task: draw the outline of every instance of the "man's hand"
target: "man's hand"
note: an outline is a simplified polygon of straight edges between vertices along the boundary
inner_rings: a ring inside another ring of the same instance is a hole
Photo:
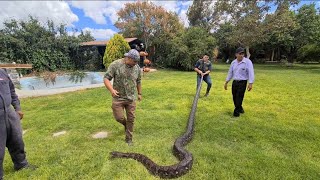
[[[224,87],[225,90],[227,90],[227,86],[228,82],[225,82]]]
[[[249,83],[248,87],[247,88],[248,91],[251,91],[252,89],[252,83]]]
[[[207,72],[203,73],[203,76],[209,74],[211,72],[209,71],[205,71]]]
[[[116,90],[114,89],[113,88],[111,92],[110,92],[113,98],[114,97],[119,97],[118,93],[120,93]]]
[[[139,95],[138,93],[138,101],[141,101],[142,99],[142,95],[141,94]]]
[[[20,120],[23,119],[24,113],[21,111],[16,111],[19,116],[20,116]]]

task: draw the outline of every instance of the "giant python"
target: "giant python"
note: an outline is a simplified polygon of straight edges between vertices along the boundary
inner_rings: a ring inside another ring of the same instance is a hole
[[[200,92],[202,82],[198,88],[195,96],[193,102],[192,108],[189,117],[186,132],[176,139],[173,145],[173,154],[178,158],[179,162],[173,165],[167,166],[161,166],[152,161],[151,159],[146,156],[142,154],[136,153],[126,153],[114,151],[110,153],[110,158],[130,158],[136,160],[144,165],[148,171],[152,174],[161,178],[176,178],[181,176],[187,173],[192,167],[193,162],[193,158],[192,153],[189,152],[183,147],[190,142],[192,138],[194,133],[195,115]],[[204,79],[202,77],[200,82]]]

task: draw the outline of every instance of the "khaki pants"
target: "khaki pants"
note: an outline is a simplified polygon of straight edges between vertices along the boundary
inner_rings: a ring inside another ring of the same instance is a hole
[[[113,116],[114,114],[115,119],[125,127],[125,132],[126,138],[125,136],[126,141],[128,140],[132,140],[133,128],[134,124],[135,114],[136,105],[135,101],[113,101],[112,104]],[[126,118],[124,115],[124,109],[126,113]]]

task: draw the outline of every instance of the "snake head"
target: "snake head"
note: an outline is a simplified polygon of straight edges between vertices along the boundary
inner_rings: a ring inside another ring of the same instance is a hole
[[[116,152],[110,152],[109,160],[110,159],[114,159],[116,156]]]

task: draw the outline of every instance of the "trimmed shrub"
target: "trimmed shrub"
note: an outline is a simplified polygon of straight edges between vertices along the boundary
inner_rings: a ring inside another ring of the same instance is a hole
[[[106,46],[105,55],[104,53],[103,62],[104,66],[107,68],[113,61],[124,57],[124,54],[130,50],[130,46],[129,46],[128,42],[126,42],[123,36],[119,34],[115,34],[108,42]]]

